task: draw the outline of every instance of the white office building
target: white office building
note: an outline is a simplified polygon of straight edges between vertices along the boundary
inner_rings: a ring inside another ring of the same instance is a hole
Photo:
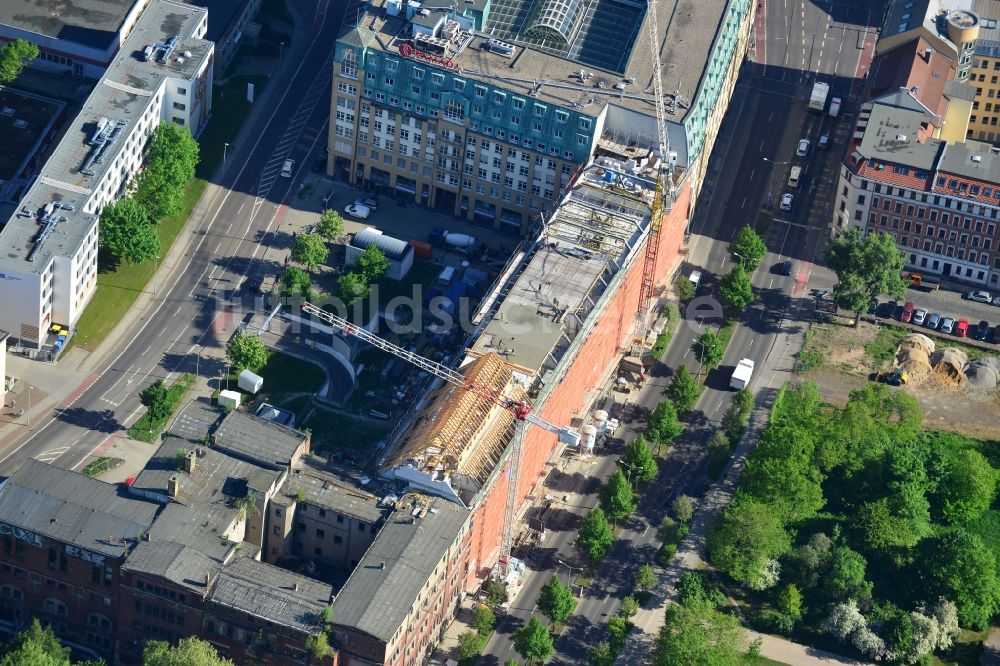
[[[204,39],[208,14],[201,8],[167,0],[152,0],[136,21],[122,47],[41,170],[0,233],[0,327],[28,347],[40,347],[53,323],[73,327],[95,291],[97,274],[98,218],[103,206],[121,196],[129,180],[139,170],[149,137],[160,121],[171,121],[198,131],[207,120],[211,103],[214,44]]]

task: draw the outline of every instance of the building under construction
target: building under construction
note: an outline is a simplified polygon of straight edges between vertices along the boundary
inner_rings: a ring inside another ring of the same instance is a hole
[[[609,381],[620,358],[646,330],[653,313],[640,307],[648,239],[658,239],[651,283],[658,285],[677,268],[683,239],[690,187],[674,188],[679,194],[664,210],[660,230],[650,233],[656,185],[652,161],[619,154],[606,144],[591,163],[581,169],[539,235],[514,261],[477,313],[474,339],[460,367],[469,383],[516,400],[529,399],[540,417],[549,423],[578,429],[587,424],[596,399]],[[412,489],[447,498],[470,509],[472,521],[466,588],[475,590],[511,546],[504,543],[505,525],[516,524],[529,504],[526,500],[555,464],[563,448],[554,433],[517,420],[509,409],[477,392],[450,383],[430,393],[386,462],[385,474],[409,483]],[[674,169],[670,184],[683,183],[684,174]]]

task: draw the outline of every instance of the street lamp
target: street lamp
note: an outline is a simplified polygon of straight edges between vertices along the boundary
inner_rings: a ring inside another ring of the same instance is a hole
[[[284,43],[283,41],[279,43],[279,65],[282,61],[283,55],[283,49]]]
[[[578,569],[582,571],[582,567],[574,567],[562,561],[557,559],[556,561],[558,565],[565,567],[569,570],[569,575],[568,584],[572,593],[573,585],[573,570]]]
[[[30,415],[31,407],[31,393],[33,388],[31,385],[27,385],[28,397],[28,408],[25,414],[26,418],[26,422],[30,425],[31,421]]]
[[[158,263],[161,257],[157,255],[154,258],[154,263],[153,286],[153,293],[156,294],[157,290],[157,282],[156,282],[158,270]]]
[[[225,142],[224,145],[223,165],[223,169],[225,169],[227,153],[227,151],[229,144],[228,142]]]
[[[812,62],[815,40],[817,36],[817,32],[812,32],[807,34],[812,40],[810,50],[808,69],[806,74],[807,78],[809,74],[812,70]]]

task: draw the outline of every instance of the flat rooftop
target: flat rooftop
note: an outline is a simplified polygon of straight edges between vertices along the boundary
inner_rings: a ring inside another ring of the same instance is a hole
[[[127,15],[135,4],[148,2],[148,0],[74,0],[70,2],[63,0],[0,1],[0,23],[34,33],[101,49],[108,49],[118,38],[118,34]]]
[[[341,590],[333,604],[333,624],[351,627],[384,641],[390,640],[412,610],[420,592],[449,548],[460,535],[469,518],[469,510],[443,499],[411,494],[403,498]]]
[[[387,512],[380,504],[380,498],[359,488],[338,474],[326,469],[323,464],[304,456],[290,472],[283,486],[283,493],[295,498],[301,491],[307,503],[319,507],[371,524],[379,522]]]
[[[154,502],[142,500],[119,491],[119,487],[29,458],[18,471],[0,485],[0,522],[18,527],[30,532],[77,546],[90,552],[117,558],[123,556],[139,535],[148,532],[160,507]]]
[[[4,136],[4,149],[0,153],[0,181],[10,181],[20,176],[29,160],[36,156],[40,142],[66,105],[62,102],[36,94],[0,85],[0,136]],[[0,200],[4,199],[4,187],[0,183]]]
[[[314,631],[319,624],[322,611],[333,599],[332,586],[278,567],[246,557],[238,557],[221,571],[215,581],[210,597],[211,602],[305,632]]]
[[[982,142],[969,140],[961,144],[946,144],[938,163],[938,171],[957,175],[989,183],[1000,183],[1000,154],[991,144]]]
[[[638,162],[630,164],[604,157],[587,166],[548,220],[540,247],[521,272],[514,276],[503,300],[489,317],[481,335],[472,346],[473,352],[495,352],[508,362],[528,369],[539,375],[558,364],[560,352],[588,314],[611,276],[619,270],[626,257],[639,242],[649,225],[655,186]]]
[[[227,453],[273,469],[285,469],[291,464],[296,452],[308,436],[305,433],[250,414],[234,410],[226,416],[214,434],[212,446]]]
[[[929,139],[922,143],[918,143],[918,135],[923,125],[934,120],[928,112],[875,103],[872,107],[863,136],[857,150],[863,158],[903,165],[926,171],[933,170],[935,160],[940,148],[940,141],[933,139]]]
[[[444,56],[461,66],[463,76],[485,81],[522,94],[566,107],[574,107],[596,117],[607,104],[614,104],[654,116],[651,54],[645,2],[632,0],[500,0],[491,4],[486,24],[481,32],[466,32],[450,44]],[[728,0],[661,0],[656,4],[659,30],[665,35],[658,47],[667,111],[671,120],[682,121],[708,67],[713,43],[725,15]],[[340,39],[369,48],[398,54],[400,45],[411,38],[410,20],[386,14],[387,0],[374,0],[359,16],[358,24],[347,23]],[[540,14],[557,15],[561,12],[573,14],[565,31],[569,38],[565,41],[548,31],[538,30]],[[515,46],[514,57],[505,57],[484,47],[494,37]],[[430,1],[431,17],[414,16],[415,22],[426,23],[435,16],[435,0]]]
[[[207,592],[206,577],[213,577],[222,566],[194,548],[180,544],[157,540],[155,543],[148,541],[142,541],[130,552],[124,565],[123,570],[163,579],[188,589],[203,597]]]
[[[205,14],[205,9],[167,0],[151,0],[102,79],[98,83],[42,168],[40,174],[0,233],[0,270],[35,274],[43,272],[53,256],[72,256],[94,224],[96,216],[82,211],[106,171],[113,167],[145,109],[153,103],[154,95],[166,77],[190,78],[214,47],[211,42],[190,37]],[[146,46],[164,43],[175,35],[181,38],[167,62],[144,61],[141,55]],[[91,142],[98,133],[101,120],[113,125],[105,125],[108,139],[102,150]],[[57,202],[61,205],[52,210],[46,222],[43,218],[45,207]],[[84,5],[118,4],[84,0]],[[0,3],[5,6],[24,6],[28,3]],[[188,51],[191,57],[178,57]],[[33,262],[27,259],[33,251]],[[66,4],[52,2],[62,8]]]

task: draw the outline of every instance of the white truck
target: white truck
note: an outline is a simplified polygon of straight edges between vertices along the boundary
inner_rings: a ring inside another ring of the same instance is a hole
[[[747,388],[753,372],[755,364],[753,360],[745,358],[738,363],[733,372],[730,383],[730,387],[737,390],[741,390]]]
[[[816,81],[813,86],[809,102],[809,108],[823,112],[825,107],[827,98],[829,91],[829,84],[820,81]]]
[[[832,97],[828,113],[830,116],[834,118],[838,117],[842,103],[841,98],[837,97]]]

